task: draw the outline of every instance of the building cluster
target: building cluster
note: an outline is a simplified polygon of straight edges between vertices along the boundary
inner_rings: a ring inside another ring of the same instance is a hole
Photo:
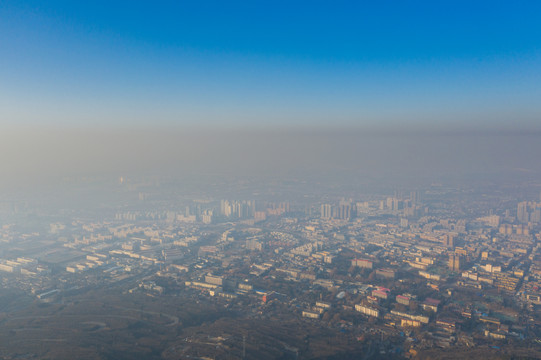
[[[232,304],[242,303],[246,312],[259,316],[277,316],[281,312],[330,326],[338,325],[360,333],[373,328],[389,336],[404,334],[404,342],[413,351],[431,346],[450,347],[480,342],[519,341],[537,336],[541,321],[541,234],[540,203],[528,201],[518,203],[516,215],[504,208],[495,216],[494,209],[467,213],[450,198],[416,191],[408,195],[358,201],[348,200],[292,206],[289,201],[269,202],[246,200],[201,201],[187,207],[186,211],[118,211],[112,219],[96,221],[78,219],[66,224],[52,222],[49,234],[20,233],[11,226],[3,226],[0,235],[3,242],[27,249],[28,256],[6,257],[0,260],[0,271],[13,275],[3,285],[15,284],[32,292],[39,300],[54,299],[84,287],[110,283],[125,284],[127,293],[145,292],[154,296],[182,295],[201,296]],[[320,208],[319,215],[304,209]],[[31,251],[36,242],[40,244],[39,251]]]

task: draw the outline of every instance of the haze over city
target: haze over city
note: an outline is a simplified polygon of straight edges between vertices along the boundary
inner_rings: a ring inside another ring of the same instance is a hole
[[[541,358],[541,97],[541,4],[533,1],[293,2],[200,1],[116,2],[28,1],[0,2],[0,344],[0,358],[71,359],[488,359]]]

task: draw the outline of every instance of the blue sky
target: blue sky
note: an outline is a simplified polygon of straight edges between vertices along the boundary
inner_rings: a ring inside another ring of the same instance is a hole
[[[0,1],[0,124],[92,126],[165,125],[216,127],[332,126],[447,127],[541,127],[541,3],[534,1],[422,1],[332,2],[314,1],[186,2],[88,1]]]

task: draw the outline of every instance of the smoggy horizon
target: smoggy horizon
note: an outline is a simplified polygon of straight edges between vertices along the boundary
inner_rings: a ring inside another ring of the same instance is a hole
[[[461,129],[423,128],[395,129],[383,127],[357,128],[334,127],[253,129],[216,129],[169,127],[61,127],[13,128],[0,134],[1,159],[4,171],[3,184],[36,184],[42,181],[83,176],[182,176],[203,174],[272,177],[305,177],[339,175],[349,178],[392,177],[410,181],[447,176],[466,176],[484,174],[516,173],[520,174],[539,173],[541,162],[534,154],[541,153],[540,133],[536,131],[493,129]]]

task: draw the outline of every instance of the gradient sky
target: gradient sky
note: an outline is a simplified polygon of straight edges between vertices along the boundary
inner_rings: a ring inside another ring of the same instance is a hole
[[[541,111],[541,3],[537,1],[325,1],[245,1],[169,1],[153,2],[97,1],[0,1],[0,124],[92,126],[165,125],[224,127],[320,126],[329,124],[347,126],[460,126],[540,128]]]

